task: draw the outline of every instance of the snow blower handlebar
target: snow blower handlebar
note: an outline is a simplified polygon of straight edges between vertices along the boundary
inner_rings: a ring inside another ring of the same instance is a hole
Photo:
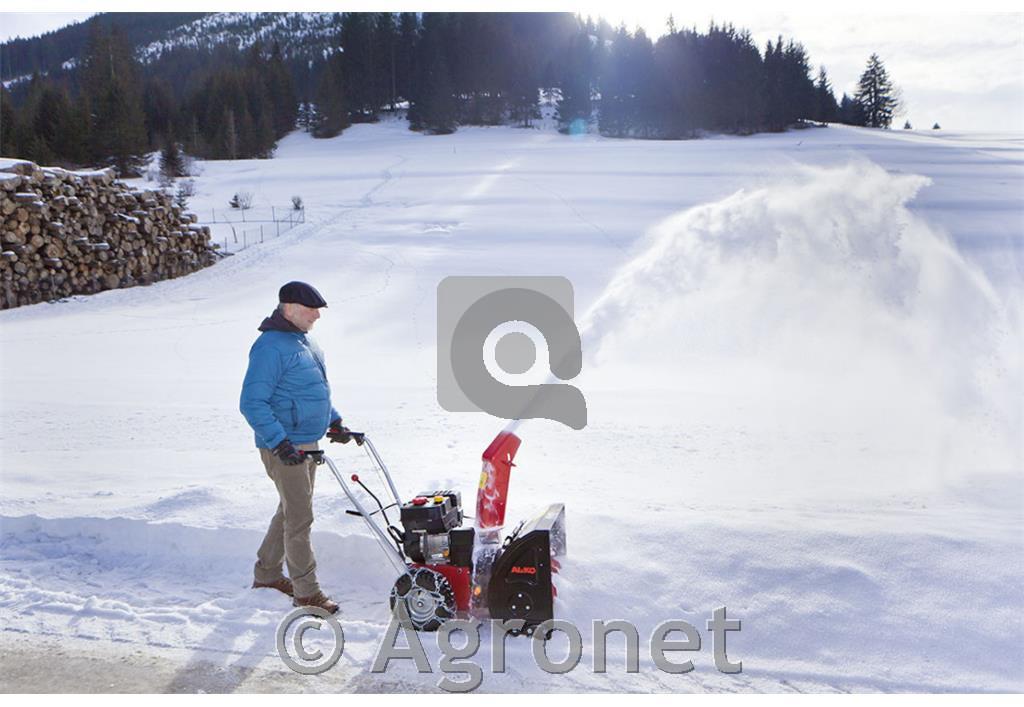
[[[354,515],[362,516],[373,533],[378,543],[396,569],[403,574],[410,573],[404,557],[393,542],[394,538],[388,536],[370,516],[383,511],[385,507],[375,495],[371,494],[381,510],[371,512],[366,509],[329,456],[322,450],[304,451],[304,455],[313,458],[317,464],[326,464],[350,501],[355,507]],[[395,504],[402,505],[388,470],[366,433],[351,433],[354,438],[358,434],[364,441],[363,447],[384,478]],[[351,480],[366,489],[355,473]]]
[[[350,431],[349,434],[361,446],[365,449],[371,460],[381,472],[388,486],[395,503],[401,504],[397,490],[393,483],[390,473],[369,437],[366,433]],[[313,450],[304,452],[304,454],[313,458],[318,465],[323,464],[326,457],[324,450]],[[358,484],[358,478],[351,479]]]

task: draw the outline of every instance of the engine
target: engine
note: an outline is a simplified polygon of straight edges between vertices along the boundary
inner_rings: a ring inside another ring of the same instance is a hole
[[[403,528],[402,541],[404,552],[411,562],[430,565],[451,565],[468,568],[472,565],[474,534],[473,528],[460,528],[464,519],[460,493],[447,490],[420,493],[400,508],[400,520]]]

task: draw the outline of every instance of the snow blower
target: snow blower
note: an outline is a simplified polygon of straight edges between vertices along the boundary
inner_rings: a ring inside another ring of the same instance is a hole
[[[502,538],[508,489],[513,460],[521,442],[513,432],[502,431],[483,452],[483,466],[478,490],[474,527],[463,527],[464,516],[460,492],[444,489],[422,492],[403,503],[387,467],[366,433],[351,432],[352,438],[365,449],[372,465],[382,480],[388,496],[382,500],[354,473],[349,480],[363,490],[377,508],[368,508],[324,451],[305,452],[319,464],[326,463],[355,509],[345,512],[363,518],[399,575],[390,593],[391,608],[401,601],[415,629],[432,632],[460,612],[506,620],[522,619],[522,627],[509,633],[532,635],[538,625],[554,617],[554,599],[558,594],[551,577],[559,570],[559,560],[566,552],[564,503],[552,504],[528,522],[520,522],[510,534]],[[398,525],[393,524],[387,513],[398,509]]]

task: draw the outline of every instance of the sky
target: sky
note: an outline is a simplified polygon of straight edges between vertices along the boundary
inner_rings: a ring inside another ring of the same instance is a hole
[[[839,99],[844,91],[851,94],[870,54],[879,53],[894,83],[902,89],[907,112],[893,123],[899,128],[908,119],[915,128],[927,128],[937,122],[944,128],[957,130],[1024,131],[1024,12],[1011,13],[1014,3],[978,1],[970,3],[975,14],[936,11],[933,3],[901,1],[896,13],[891,2],[860,0],[856,13],[822,13],[822,2],[773,2],[773,12],[763,12],[763,4],[722,0],[715,2],[636,0],[630,3],[535,1],[485,5],[459,0],[413,2],[346,2],[345,10],[494,10],[571,11],[607,19],[614,27],[623,22],[631,30],[641,26],[652,39],[666,32],[666,19],[671,13],[677,27],[705,29],[711,20],[750,30],[760,48],[778,35],[801,42],[808,52],[815,73],[824,64]],[[87,18],[92,13],[64,11],[89,7],[99,10],[134,11],[139,6],[127,3],[64,3],[39,0],[33,5],[52,12],[26,13],[0,13],[0,42],[15,36],[32,36]],[[159,1],[146,7],[155,10],[205,10],[204,3]],[[270,11],[281,7],[252,1],[222,3],[225,10]],[[338,11],[338,4],[320,1],[302,4],[302,10]]]

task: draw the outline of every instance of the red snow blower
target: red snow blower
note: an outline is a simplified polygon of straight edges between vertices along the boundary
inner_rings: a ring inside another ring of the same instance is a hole
[[[415,629],[431,632],[462,611],[498,619],[523,621],[522,627],[509,633],[532,635],[539,624],[554,617],[554,599],[557,594],[552,577],[566,551],[564,503],[553,503],[529,522],[520,522],[510,534],[502,538],[509,481],[514,458],[522,440],[511,432],[502,431],[483,452],[483,466],[478,489],[474,527],[463,527],[464,516],[460,492],[445,489],[422,492],[403,503],[385,464],[367,435],[354,432],[350,434],[366,451],[391,500],[386,504],[354,473],[350,478],[378,507],[369,510],[324,451],[305,452],[320,464],[326,463],[355,509],[345,512],[363,518],[399,574],[389,596],[392,609],[401,601]],[[398,509],[399,525],[393,524],[387,513]]]

